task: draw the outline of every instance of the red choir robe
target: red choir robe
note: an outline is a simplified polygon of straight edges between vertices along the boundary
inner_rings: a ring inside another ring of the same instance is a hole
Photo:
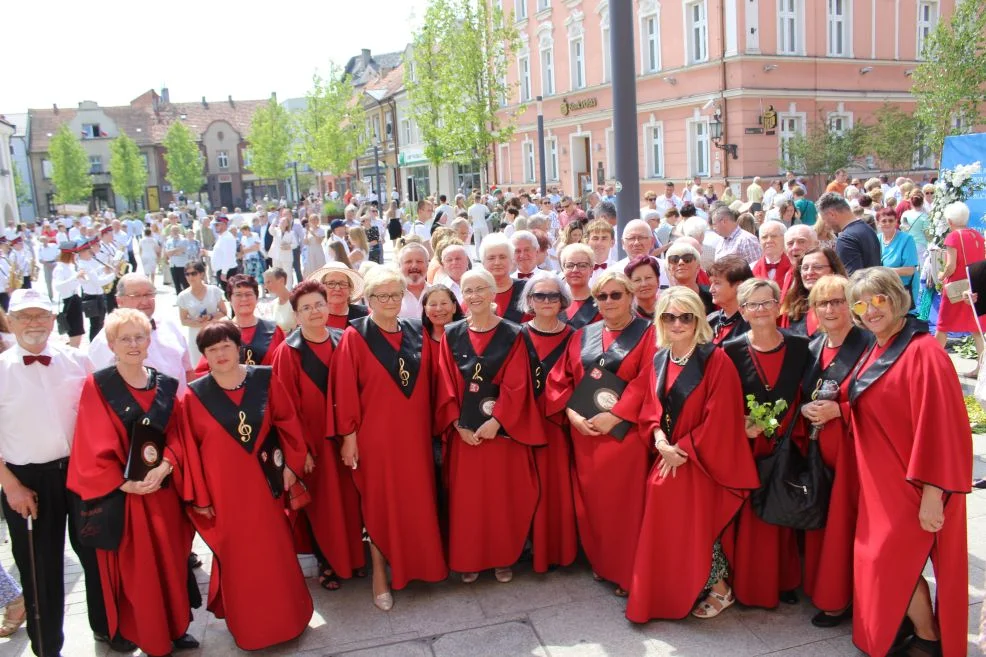
[[[714,542],[725,532],[751,491],[760,484],[744,430],[744,410],[740,380],[729,357],[711,343],[699,346],[683,367],[670,362],[667,350],[660,350],[646,370],[646,395],[640,415],[641,437],[651,440],[656,429],[663,430],[669,442],[687,452],[689,458],[672,476],[660,477],[660,458],[654,463],[647,481],[645,511],[635,558],[626,615],[633,622],[643,623],[653,619],[679,619],[688,616],[702,592],[710,575]],[[675,555],[669,561],[664,555]]]
[[[532,537],[534,572],[547,572],[550,566],[567,566],[573,563],[577,555],[578,542],[571,474],[571,447],[568,436],[564,429],[565,419],[560,413],[549,418],[546,414],[547,397],[544,392],[549,371],[559,366],[573,331],[569,326],[555,334],[543,333],[525,324],[522,330],[532,366],[532,380],[539,414],[544,418],[543,424],[546,445],[533,449],[540,487],[540,494],[534,518]]]
[[[356,433],[358,449],[358,468],[351,473],[360,497],[363,521],[371,542],[384,554],[391,571],[391,586],[401,590],[412,580],[435,582],[445,579],[448,571],[439,527],[432,438],[432,405],[431,372],[435,349],[430,338],[423,336],[420,320],[399,319],[400,329],[397,333],[385,333],[368,317],[354,321],[346,331],[338,348],[331,373],[331,385],[335,406],[336,433],[340,436]]]
[[[122,634],[149,655],[166,655],[172,652],[172,642],[185,634],[191,621],[187,583],[187,561],[193,537],[193,530],[183,510],[179,492],[184,484],[181,473],[183,451],[178,429],[179,404],[175,399],[178,381],[152,370],[157,382],[150,390],[138,390],[129,386],[117,375],[119,384],[123,385],[137,406],[132,421],[151,410],[159,389],[172,400],[171,411],[159,416],[166,423],[164,456],[174,467],[173,476],[166,479],[164,487],[148,495],[126,494],[124,530],[120,545],[116,551],[96,550],[110,635]],[[130,449],[130,434],[94,379],[109,374],[107,369],[90,376],[84,385],[80,401],[67,481],[68,488],[85,500],[97,499],[115,491],[125,482],[124,471]]]
[[[330,328],[330,338],[321,343],[308,342],[302,335],[298,328],[276,350],[272,359],[273,373],[289,394],[302,427],[307,450],[315,459],[315,469],[303,478],[312,502],[299,512],[291,514],[295,525],[295,545],[299,552],[313,551],[307,536],[309,527],[321,554],[338,577],[351,578],[353,570],[365,567],[365,552],[362,540],[362,521],[359,508],[359,497],[349,469],[342,461],[333,420],[333,399],[328,382],[341,332]]]
[[[794,590],[800,585],[801,569],[795,530],[766,523],[757,516],[748,502],[741,507],[732,531],[723,536],[723,549],[732,567],[732,584],[737,600],[747,606],[773,608],[779,605],[779,592]],[[727,341],[723,347],[735,365],[740,376],[745,413],[749,413],[744,399],[752,393],[760,403],[784,398],[788,403],[788,409],[772,439],[767,439],[762,433],[748,441],[755,459],[769,455],[773,450],[775,440],[779,440],[792,422],[797,423],[800,387],[808,362],[809,355],[807,338],[785,334],[783,346],[771,353],[757,352],[754,358],[746,335]],[[793,438],[797,442],[801,436],[797,431]]]
[[[257,457],[273,426],[278,432],[285,466],[299,475],[303,472],[306,450],[302,429],[287,391],[280,382],[272,378],[268,367],[250,366],[244,386],[234,391],[221,390],[210,376],[192,383],[182,405],[182,433],[185,452],[185,499],[197,507],[213,507],[216,517],[209,519],[195,512],[191,513],[194,525],[214,554],[207,607],[219,618],[224,618],[237,646],[244,650],[257,650],[294,639],[304,631],[313,613],[313,604],[295,552],[290,526],[285,511],[285,494],[275,500]],[[207,406],[202,397],[208,384],[217,389],[218,401]],[[231,407],[233,421],[220,422],[213,414],[226,414]],[[259,395],[267,404],[252,402]]]
[[[534,401],[527,353],[515,324],[501,320],[493,330],[479,332],[468,329],[464,319],[448,325],[440,347],[440,374],[436,403],[436,426],[451,442],[448,449],[449,495],[449,567],[457,572],[468,573],[499,567],[510,567],[518,560],[530,531],[539,493],[537,477],[531,446],[545,444],[542,424]],[[456,432],[445,432],[460,416],[467,385],[457,363],[465,350],[456,335],[471,345],[471,350],[485,363],[489,359],[503,363],[498,367],[489,365],[484,375],[500,388],[491,414],[502,426],[497,437],[474,446],[466,444]],[[490,355],[506,344],[509,350],[502,359]]]
[[[368,316],[368,311],[366,307],[359,304],[350,304],[348,313],[345,315],[327,314],[326,324],[328,327],[337,329],[344,331],[349,325],[350,321]]]
[[[766,256],[762,255],[753,265],[751,269],[754,277],[774,281],[780,286],[784,284],[785,277],[792,269],[791,262],[786,254],[782,254],[780,259],[777,263],[771,264],[767,263]]]
[[[249,365],[259,364],[267,366],[271,364],[273,355],[277,348],[285,339],[285,334],[273,321],[260,319],[255,326],[240,329],[241,339],[240,362]],[[209,365],[203,354],[195,368],[196,379],[209,374]],[[258,335],[258,327],[264,329]]]
[[[820,326],[815,312],[813,308],[809,308],[799,321],[792,321],[788,315],[783,314],[778,318],[778,327],[784,329],[793,334],[810,338],[814,337],[818,334]]]
[[[568,307],[560,317],[564,321],[570,325],[573,329],[577,330],[603,319],[598,311],[598,307],[594,298],[590,296],[582,300],[573,300],[572,304]]]
[[[865,355],[850,384],[851,424],[855,439],[860,488],[859,516],[854,543],[854,582],[853,643],[869,655],[886,655],[905,615],[912,593],[930,555],[935,574],[936,613],[944,657],[961,657],[967,652],[968,603],[968,570],[966,500],[972,478],[972,441],[962,393],[952,362],[926,329],[914,319],[908,319],[904,329],[887,343]],[[924,532],[918,520],[923,483],[943,489],[944,523],[939,533]],[[904,390],[910,403],[896,403]]]
[[[600,577],[629,590],[636,544],[642,522],[647,474],[650,468],[649,438],[641,436],[636,425],[644,393],[644,386],[630,384],[610,412],[633,425],[621,441],[610,435],[587,436],[570,426],[573,456],[573,490],[578,530],[582,545],[594,572]],[[640,330],[638,323],[647,325],[639,339],[633,340],[614,373],[624,381],[635,382],[655,353],[654,325],[638,318],[620,332],[604,331],[602,321],[579,330],[571,338],[560,365],[551,371],[547,385],[546,413],[550,416],[564,413],[571,395],[585,374],[583,359],[587,339],[594,345],[592,353],[610,351],[622,334]]]
[[[749,331],[750,327],[749,325],[738,310],[729,317],[725,317],[724,311],[720,309],[708,315],[707,319],[713,332],[712,343],[719,347],[728,340],[735,338]]]
[[[849,427],[850,409],[848,401],[848,389],[851,372],[870,343],[871,335],[854,326],[840,347],[832,349],[825,346],[827,338],[824,334],[816,337],[810,345],[812,359],[802,387],[802,397],[805,403],[809,402],[819,380],[836,381],[840,385],[838,402],[843,416],[827,422],[818,432],[819,447],[823,461],[833,472],[832,488],[826,524],[822,529],[806,531],[804,541],[804,590],[818,609],[830,612],[840,612],[852,602],[852,562],[859,493],[859,486],[853,438]],[[806,435],[811,429],[811,424],[802,416]]]
[[[525,322],[532,318],[532,314],[525,314],[520,311],[519,306],[521,299],[523,290],[526,284],[526,280],[521,279],[519,280],[512,280],[512,286],[505,291],[496,293],[494,299],[497,308],[495,313],[499,316],[510,321],[517,323]]]

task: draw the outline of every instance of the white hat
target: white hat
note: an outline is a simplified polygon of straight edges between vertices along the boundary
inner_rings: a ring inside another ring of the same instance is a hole
[[[350,294],[350,303],[354,302],[362,297],[365,285],[363,278],[359,273],[351,269],[341,262],[333,261],[327,263],[317,270],[308,275],[307,280],[316,281],[322,283],[325,276],[334,272],[342,273],[348,277],[352,286],[352,290]]]
[[[20,288],[12,292],[10,296],[9,311],[11,313],[33,308],[39,309],[51,312],[53,306],[48,299],[32,288]]]

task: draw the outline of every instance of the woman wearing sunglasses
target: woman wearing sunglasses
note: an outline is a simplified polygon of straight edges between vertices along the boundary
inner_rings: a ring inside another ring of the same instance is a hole
[[[178,294],[177,301],[182,325],[187,327],[189,350],[192,362],[199,362],[201,355],[194,343],[199,330],[210,322],[227,316],[227,305],[222,291],[217,285],[207,284],[205,264],[201,261],[195,261],[185,265],[184,272],[189,287]]]
[[[729,357],[712,343],[713,331],[704,317],[702,300],[691,290],[673,286],[658,301],[657,339],[659,350],[645,372],[648,383],[640,420],[642,434],[653,437],[658,456],[647,480],[644,518],[637,547],[626,617],[639,624],[654,619],[681,619],[690,613],[697,618],[713,618],[736,601],[726,582],[730,568],[719,539],[751,491],[759,485],[758,475],[742,428],[744,414],[739,377]],[[672,563],[656,557],[662,554],[675,554]]]
[[[851,618],[852,584],[852,553],[858,506],[858,484],[853,437],[849,429],[848,387],[851,373],[865,350],[872,343],[872,335],[853,324],[846,296],[847,279],[837,275],[825,275],[814,284],[809,295],[809,305],[819,320],[820,332],[810,343],[810,363],[802,384],[804,431],[818,440],[822,459],[834,474],[833,484],[825,528],[805,532],[804,561],[804,590],[820,612],[813,617],[812,624],[818,627],[834,627]],[[818,399],[815,392],[823,381],[838,386],[838,398]]]
[[[723,348],[736,367],[742,384],[742,399],[752,395],[757,404],[786,402],[788,409],[776,416],[779,424],[772,438],[765,437],[760,427],[747,419],[745,430],[754,458],[768,456],[797,416],[797,408],[800,398],[800,385],[809,361],[808,339],[804,337],[779,331],[777,327],[780,293],[777,282],[753,278],[742,283],[736,291],[743,317],[750,326],[749,332],[724,343]],[[798,600],[795,590],[800,582],[801,571],[795,530],[763,522],[748,503],[742,506],[735,525],[733,588],[738,601],[747,606],[774,608],[780,601],[795,605]]]
[[[852,431],[855,436],[860,488],[859,515],[855,533],[853,643],[870,655],[882,655],[904,646],[903,652],[893,654],[960,656],[966,653],[968,614],[968,560],[966,530],[966,493],[970,492],[972,441],[961,389],[951,361],[920,321],[906,317],[910,299],[897,274],[880,266],[854,273],[846,295],[856,321],[875,335],[876,343],[864,354],[849,383]],[[928,583],[921,574],[930,555],[936,582],[936,603],[933,609]],[[901,391],[906,391],[910,403],[893,403],[901,398]]]
[[[816,247],[805,252],[799,265],[792,267],[792,283],[785,296],[780,308],[780,327],[786,329],[791,333],[807,337],[814,337],[819,329],[818,318],[808,299],[811,289],[821,277],[832,274],[845,277],[846,271],[835,251],[826,247]]]
[[[681,238],[674,242],[668,250],[666,256],[669,276],[673,285],[682,286],[690,289],[700,296],[707,314],[712,313],[715,309],[710,292],[707,287],[700,285],[697,280],[700,270],[700,251],[692,245],[687,238]]]
[[[532,533],[534,572],[547,572],[551,566],[570,566],[576,557],[578,544],[571,474],[571,449],[562,426],[564,419],[558,415],[544,420],[545,446],[536,448],[534,454],[540,486],[540,495],[535,513]],[[571,293],[564,281],[547,272],[539,272],[526,282],[520,308],[522,312],[534,316],[520,328],[532,366],[531,375],[534,387],[534,395],[540,416],[546,417],[546,396],[544,392],[548,374],[559,365],[573,331],[561,318],[563,312],[571,303]]]
[[[635,422],[643,396],[643,389],[628,385],[622,394],[612,393],[609,402],[616,402],[607,410],[586,418],[568,407],[575,389],[588,377],[599,380],[603,369],[628,384],[636,379],[651,360],[655,352],[654,329],[650,321],[633,317],[631,283],[622,272],[608,271],[596,281],[593,292],[603,319],[580,330],[572,336],[560,366],[554,368],[548,377],[546,412],[548,417],[564,412],[569,419],[574,459],[573,484],[580,539],[596,578],[616,584],[615,595],[625,596],[630,585],[634,554],[644,507],[644,489],[650,464],[648,440],[640,437]]]

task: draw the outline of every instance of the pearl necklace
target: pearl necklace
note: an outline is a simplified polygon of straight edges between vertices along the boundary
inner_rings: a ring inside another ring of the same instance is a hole
[[[685,365],[693,354],[695,350],[697,345],[693,345],[691,349],[681,358],[676,358],[673,354],[669,347],[669,360],[676,365],[681,366]]]

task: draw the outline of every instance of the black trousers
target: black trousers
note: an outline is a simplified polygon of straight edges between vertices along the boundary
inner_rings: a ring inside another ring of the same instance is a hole
[[[293,249],[292,258],[292,265],[296,276],[295,280],[299,282],[303,281],[301,266],[301,247],[296,247],[298,248]]]
[[[40,657],[53,657],[59,655],[64,643],[63,625],[65,598],[64,552],[67,520],[70,543],[83,568],[89,623],[93,633],[108,635],[108,625],[95,550],[81,546],[78,541],[71,510],[79,498],[66,488],[68,458],[50,463],[20,466],[8,464],[8,468],[22,483],[38,495],[38,517],[33,523],[33,541],[37,578],[37,592],[32,586],[27,521],[10,508],[5,491],[0,497],[0,504],[9,527],[13,556],[18,569],[27,606],[27,629],[34,654]],[[35,621],[35,604],[38,608],[41,621],[40,634],[44,650],[43,656],[38,645],[39,629]]]
[[[0,307],[2,307],[5,313],[9,310],[10,295],[6,292],[0,292]]]
[[[171,266],[170,268],[176,295],[189,287],[185,274],[185,270],[184,266]]]
[[[104,323],[106,312],[105,299],[105,295],[91,295],[82,293],[82,301],[91,300],[99,300],[101,309],[99,313],[93,316],[86,316],[89,321],[89,338],[90,343],[102,329]]]

